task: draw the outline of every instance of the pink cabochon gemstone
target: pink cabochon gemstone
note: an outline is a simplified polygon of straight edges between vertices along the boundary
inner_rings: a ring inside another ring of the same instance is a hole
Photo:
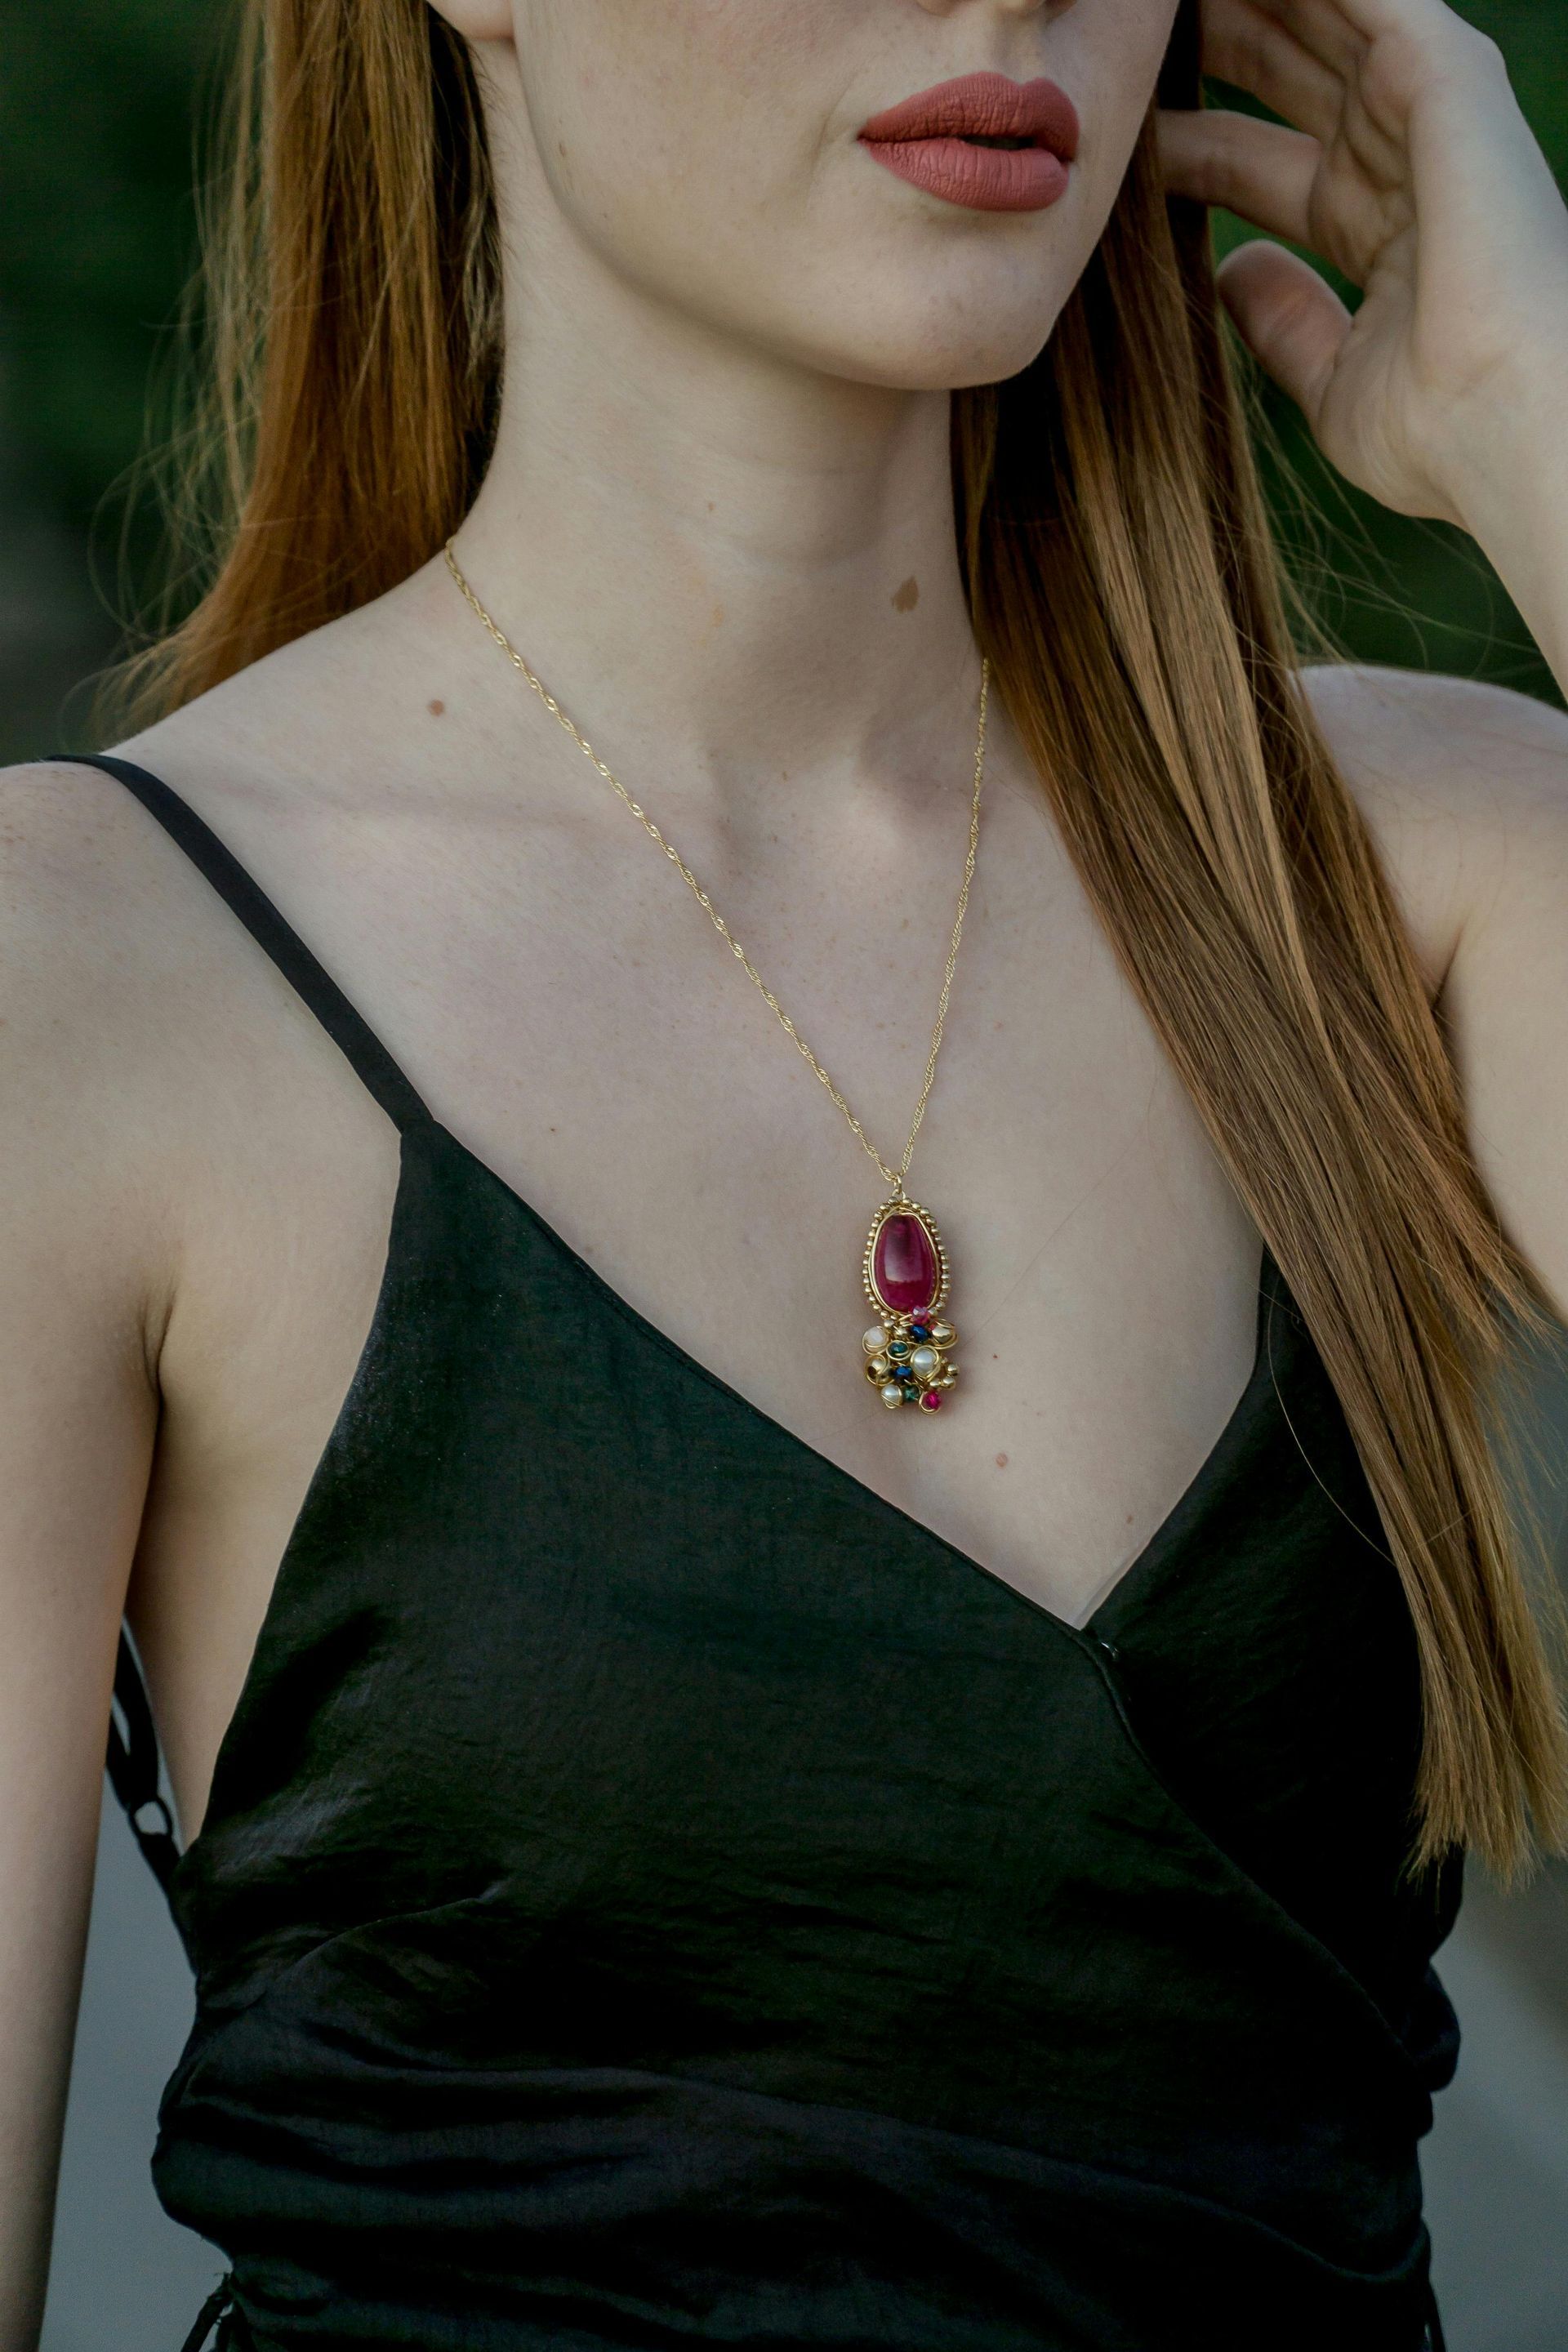
[[[939,1286],[940,1272],[934,1247],[920,1218],[908,1213],[894,1213],[886,1217],[879,1232],[873,1257],[873,1279],[883,1303],[896,1311],[916,1313],[931,1306]]]

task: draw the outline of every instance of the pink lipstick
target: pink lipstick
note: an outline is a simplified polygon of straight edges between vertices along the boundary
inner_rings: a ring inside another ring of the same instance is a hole
[[[905,180],[951,202],[982,211],[1042,210],[1064,194],[1079,139],[1079,121],[1071,101],[1058,86],[1045,78],[1019,83],[998,72],[975,72],[931,87],[868,119],[858,134],[876,159]]]

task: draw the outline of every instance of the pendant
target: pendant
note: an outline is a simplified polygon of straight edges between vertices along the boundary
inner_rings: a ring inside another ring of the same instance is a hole
[[[957,1367],[947,1359],[958,1335],[941,1313],[950,1288],[948,1260],[935,1221],[921,1205],[895,1193],[877,1210],[863,1254],[863,1278],[866,1294],[879,1318],[864,1334],[865,1376],[890,1412],[910,1404],[927,1412],[936,1412],[957,1381]]]

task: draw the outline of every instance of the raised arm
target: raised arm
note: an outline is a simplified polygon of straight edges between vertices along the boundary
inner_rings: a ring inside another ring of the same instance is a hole
[[[1284,118],[1279,125],[1218,110],[1163,118],[1169,184],[1326,257],[1363,291],[1354,317],[1308,262],[1276,243],[1251,243],[1228,258],[1220,283],[1239,330],[1263,364],[1300,404],[1326,456],[1355,484],[1399,512],[1451,520],[1470,531],[1498,569],[1568,695],[1568,441],[1561,424],[1562,386],[1568,376],[1568,211],[1513,97],[1500,51],[1440,0],[1204,0],[1207,67]],[[1463,1078],[1474,1149],[1505,1223],[1563,1312],[1568,1315],[1568,721],[1518,697],[1449,682],[1363,677],[1316,688],[1347,773],[1360,784],[1416,930],[1443,936],[1437,973]]]

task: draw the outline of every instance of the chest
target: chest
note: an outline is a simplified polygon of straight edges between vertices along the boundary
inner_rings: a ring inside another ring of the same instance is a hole
[[[384,1279],[371,1333],[293,1531],[214,1783],[212,1819],[183,1871],[195,1958],[234,2006],[315,1953],[352,2009],[421,2051],[452,2034],[486,2066],[502,2046],[644,2067],[729,2068],[797,2097],[849,2105],[908,2062],[911,2101],[1007,2102],[1030,2068],[1058,2106],[1080,2056],[1087,2093],[1104,2063],[1100,2037],[1070,2031],[1091,1946],[1094,1995],[1149,2035],[1148,2079],[1168,2081],[1173,2020],[1154,2020],[1145,1985],[1190,1981],[1199,1927],[1216,2033],[1231,2032],[1237,1924],[1263,1936],[1257,1981],[1322,1959],[1257,1892],[1237,1857],[1305,1886],[1321,1840],[1334,1854],[1336,1937],[1377,1904],[1408,1775],[1385,1789],[1382,1734],[1339,1748],[1324,1717],[1372,1724],[1367,1674],[1402,1715],[1398,1629],[1348,1529],[1356,1481],[1288,1309],[1267,1327],[1286,1412],[1260,1383],[1189,1501],[1082,1632],[1040,1610],[721,1386],[614,1295],[511,1192],[440,1129],[406,1136]],[[1292,2049],[1310,1983],[1286,2001]],[[1139,1745],[1155,1734],[1160,1779]]]
[[[320,842],[278,892],[468,1157],[543,1223],[583,1273],[668,1343],[680,1374],[710,1372],[770,1423],[1057,1615],[1079,1624],[1142,1549],[1207,1457],[1252,1370],[1258,1318],[1258,1244],[1207,1141],[1037,812],[1001,803],[973,890],[939,1062],[909,1181],[938,1220],[950,1258],[958,1384],[940,1415],[887,1412],[864,1377],[862,1251],[887,1182],[746,974],[629,823],[625,842],[499,833],[457,851],[450,824],[425,840]],[[200,1221],[190,1306],[167,1368],[171,1407],[144,1552],[190,1672],[193,1787],[233,1701],[295,1517],[353,1383],[386,1274],[397,1142],[335,1051],[274,975],[223,972],[214,987],[249,989],[245,1088],[226,1128],[232,1164]],[[769,932],[760,896],[741,937],[889,1165],[897,1166],[921,1088],[952,921],[949,864],[900,875],[870,910],[816,857],[817,892],[776,893],[804,913]]]
[[[926,1073],[955,898],[951,841],[803,845],[753,876],[705,845],[715,899],[834,1087],[833,1095],[690,895],[630,823],[606,835],[530,836],[479,890],[467,867],[416,916],[404,967],[429,977],[399,999],[410,1053],[438,1117],[639,1314],[774,1421],[1062,1614],[1079,1616],[1146,1538],[1202,1459],[1251,1369],[1257,1311],[1258,1242],[1036,799],[998,791],[985,833],[908,1187],[934,1214],[948,1254],[957,1383],[941,1417],[887,1414],[864,1380],[862,1251],[888,1179],[848,1123],[853,1114],[885,1168],[898,1168]]]

